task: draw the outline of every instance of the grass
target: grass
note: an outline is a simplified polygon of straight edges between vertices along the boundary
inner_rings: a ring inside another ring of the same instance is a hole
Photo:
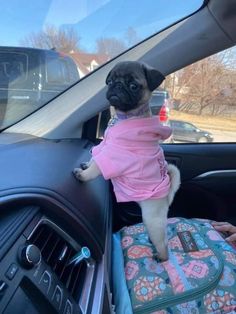
[[[192,123],[198,127],[203,129],[207,129],[208,128],[223,131],[231,131],[236,132],[236,115],[229,117],[214,116],[204,115],[201,116],[178,111],[172,109],[170,112],[170,119],[182,120],[188,122]]]

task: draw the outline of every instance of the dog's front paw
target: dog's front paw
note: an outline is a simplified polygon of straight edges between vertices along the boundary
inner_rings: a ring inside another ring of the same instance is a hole
[[[80,166],[82,170],[86,170],[89,166],[89,162],[84,162],[80,164]]]
[[[75,168],[73,171],[74,176],[79,180],[82,181],[81,176],[81,175],[83,171],[81,168]]]

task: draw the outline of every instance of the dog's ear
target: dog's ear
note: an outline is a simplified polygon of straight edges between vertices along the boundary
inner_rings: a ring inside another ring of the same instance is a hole
[[[151,91],[155,90],[158,86],[160,86],[163,81],[165,78],[162,73],[161,73],[157,70],[148,66],[145,64],[142,65],[144,71],[148,86],[148,87],[150,90]]]
[[[108,82],[110,75],[112,71],[112,69],[108,74],[106,78],[106,79],[105,83],[108,84]]]

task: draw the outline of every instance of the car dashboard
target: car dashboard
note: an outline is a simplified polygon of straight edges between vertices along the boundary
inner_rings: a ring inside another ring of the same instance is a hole
[[[85,184],[77,181],[73,175],[72,170],[90,157],[91,143],[85,140],[62,140],[55,141],[23,135],[5,134],[0,137],[0,171],[2,179],[0,183],[0,313],[12,313],[16,311],[22,313],[110,313],[110,295],[109,280],[111,241],[111,203],[109,195],[109,185],[102,177]]]

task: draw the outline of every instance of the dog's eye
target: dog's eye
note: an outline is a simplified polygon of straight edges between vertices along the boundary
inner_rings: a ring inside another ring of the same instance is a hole
[[[107,82],[108,87],[109,86],[112,85],[113,82],[112,79],[108,79]]]
[[[138,85],[134,83],[130,83],[129,87],[131,91],[136,91],[138,89]]]

